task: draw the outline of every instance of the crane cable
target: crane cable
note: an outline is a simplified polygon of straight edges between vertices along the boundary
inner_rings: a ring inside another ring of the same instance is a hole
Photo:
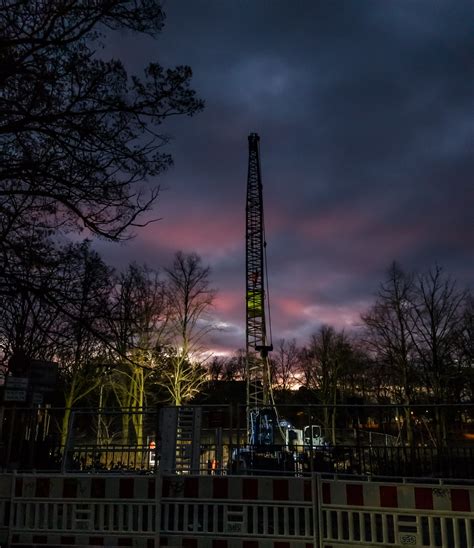
[[[265,284],[265,297],[268,316],[269,341],[271,346],[273,346],[271,317],[270,300],[268,279],[267,256],[265,230],[265,225],[262,217],[263,242],[264,260]],[[268,384],[269,396],[271,405],[275,412],[278,428],[282,437],[282,439],[286,441],[285,434],[280,424],[280,419],[275,402],[271,379],[271,372],[270,361],[267,355],[264,359],[264,368],[265,366],[268,380]],[[263,218],[263,211],[262,216]]]
[[[269,285],[268,278],[267,257],[265,233],[264,223],[263,225],[263,241],[264,257],[265,287],[265,293],[268,316],[269,341],[271,346],[273,344],[272,335],[271,310],[270,307],[270,302]]]
[[[264,359],[264,367],[266,367],[269,381],[269,395],[271,406],[275,413],[278,428],[282,437],[282,439],[286,441],[285,433],[280,424],[280,418],[277,407],[275,402],[273,390],[271,382],[271,374],[270,361],[267,355]]]

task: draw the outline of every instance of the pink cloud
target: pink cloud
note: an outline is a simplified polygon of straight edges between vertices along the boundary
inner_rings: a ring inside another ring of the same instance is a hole
[[[335,305],[312,305],[304,307],[301,312],[308,322],[313,322],[319,324],[328,324],[340,329],[353,327],[361,323],[360,314],[368,307],[368,303],[361,302],[349,306],[345,305],[333,306]]]
[[[368,303],[362,302],[350,305],[318,304],[309,303],[303,297],[298,298],[278,298],[274,299],[273,308],[278,309],[278,315],[274,316],[278,323],[285,324],[277,318],[284,318],[290,321],[294,319],[303,320],[307,323],[313,323],[318,324],[325,323],[339,327],[343,327],[352,326],[359,322],[360,314],[368,305]]]
[[[214,308],[217,313],[227,314],[231,314],[243,310],[244,306],[244,294],[240,293],[234,292],[228,290],[224,292],[218,292],[215,298],[214,303]]]
[[[157,245],[161,248],[174,251],[179,250],[186,252],[194,251],[200,254],[213,255],[227,252],[237,246],[242,247],[243,229],[242,219],[232,211],[216,210],[205,211],[196,209],[191,211],[187,209],[178,215],[166,217],[144,230],[140,234],[140,240],[150,247]]]
[[[272,299],[272,308],[278,308],[278,315],[281,317],[286,317],[297,318],[301,317],[301,314],[304,307],[303,300],[296,298],[281,298],[277,297]]]

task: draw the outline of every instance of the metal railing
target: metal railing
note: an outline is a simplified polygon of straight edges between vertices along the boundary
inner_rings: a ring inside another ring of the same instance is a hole
[[[275,434],[275,445],[262,447],[248,446],[244,407],[227,406],[203,406],[200,439],[193,439],[192,444],[199,444],[199,465],[193,472],[205,475],[264,474],[305,476],[316,472],[359,475],[371,477],[412,477],[474,479],[474,406],[469,404],[442,406],[414,405],[411,412],[400,406],[287,406],[280,409],[280,415],[289,417],[296,431],[302,432],[306,425],[318,425],[322,435],[317,445],[308,440],[285,440],[282,427]],[[157,472],[180,473],[179,468],[163,470],[161,462],[163,447],[167,440],[162,438],[159,409],[145,409],[141,412],[105,409],[75,409],[71,411],[66,434],[62,432],[65,410],[61,408],[9,408],[1,409],[0,469],[21,471],[96,472],[119,472],[150,474]],[[328,410],[337,412],[336,428],[332,429],[323,423]],[[184,454],[192,448],[187,441],[175,449]],[[139,437],[133,425],[141,424]],[[406,422],[406,416],[412,417],[410,427]],[[444,417],[444,424],[440,424],[440,416]],[[140,421],[133,420],[139,413]]]

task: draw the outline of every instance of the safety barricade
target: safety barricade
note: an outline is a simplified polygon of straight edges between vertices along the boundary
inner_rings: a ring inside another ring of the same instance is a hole
[[[376,546],[405,546],[454,548],[472,548],[474,544],[474,487],[464,486],[450,486],[442,484],[421,484],[344,481],[337,479],[325,479],[317,478],[319,506],[320,544],[321,548],[335,548],[359,546],[369,547]]]
[[[15,478],[12,496],[8,546],[16,547],[49,546],[130,546],[145,548],[158,547],[159,525],[156,518],[158,479],[149,477],[85,476],[59,476],[45,477],[30,475],[23,475]]]
[[[474,544],[474,487],[465,485],[366,481],[331,477],[295,478],[244,476],[172,476],[74,475],[40,476],[26,475],[0,475],[0,544],[13,547],[58,546],[92,547],[105,546],[216,548],[308,548],[391,547],[472,548]]]
[[[314,547],[315,531],[312,479],[299,478],[275,478],[202,476],[196,477],[168,476],[163,478],[84,475],[51,476],[19,475],[10,480],[11,511],[7,520],[9,524],[8,546],[16,547],[51,546],[130,546],[150,548],[154,546],[177,546],[203,548],[308,548]]]
[[[196,548],[311,548],[315,545],[314,512],[312,497],[312,484],[310,479],[290,478],[214,476],[188,477],[163,477],[161,507],[161,527],[160,546],[186,546]]]

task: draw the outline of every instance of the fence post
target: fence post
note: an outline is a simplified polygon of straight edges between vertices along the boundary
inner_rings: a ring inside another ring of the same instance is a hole
[[[154,499],[155,505],[155,521],[154,544],[154,548],[158,548],[161,544],[160,540],[161,532],[161,515],[162,483],[162,471],[158,469],[158,473],[155,474],[155,495]]]
[[[226,462],[227,469],[227,473],[232,473],[232,466],[233,444],[233,405],[231,402],[228,407],[229,407],[229,417],[228,442],[229,442],[228,446],[227,463]]]
[[[313,434],[311,410],[311,407],[307,406],[307,412],[309,435],[309,471],[313,476],[314,470],[314,461],[313,438]],[[304,430],[303,433],[303,448],[305,443],[304,436]]]
[[[155,451],[154,460],[154,469],[153,471],[156,477],[157,473],[158,474],[161,463],[162,444],[161,440],[160,427],[160,411],[158,405],[156,405],[155,410],[155,427],[154,440],[155,444],[154,453]],[[155,479],[158,480],[158,478]]]
[[[312,473],[311,477],[312,485],[313,519],[314,547],[319,548],[323,548],[322,509],[322,504],[321,475],[317,473]]]

